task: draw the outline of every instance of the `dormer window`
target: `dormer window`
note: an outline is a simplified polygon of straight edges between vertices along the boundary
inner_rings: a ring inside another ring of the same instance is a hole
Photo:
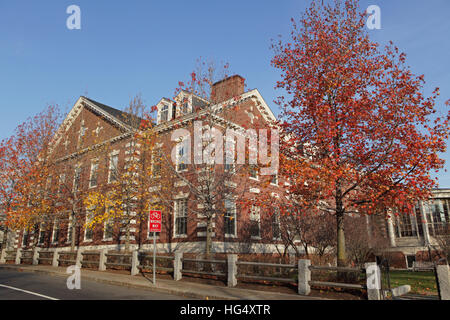
[[[188,102],[184,102],[181,109],[181,114],[183,115],[188,113],[189,111],[189,104]]]
[[[160,118],[161,122],[169,121],[168,120],[168,116],[169,112],[168,107],[169,106],[165,105],[161,108],[160,114]]]

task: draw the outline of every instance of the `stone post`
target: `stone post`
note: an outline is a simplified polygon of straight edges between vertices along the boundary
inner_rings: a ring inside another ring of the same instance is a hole
[[[138,269],[139,264],[138,255],[138,250],[134,250],[133,252],[132,250],[131,263],[131,275],[133,276],[138,274],[139,272],[139,267]]]
[[[177,281],[181,280],[182,276],[182,261],[183,253],[181,252],[175,252],[174,259],[174,280]]]
[[[59,252],[56,248],[53,254],[52,262],[52,266],[54,267],[58,267],[59,265]]]
[[[396,241],[395,236],[394,227],[392,219],[392,211],[388,212],[387,226],[388,232],[388,236],[391,248],[392,247],[396,247]]]
[[[227,283],[228,287],[233,287],[237,285],[237,262],[238,258],[237,254],[228,254],[227,257],[227,271],[228,279]]]
[[[32,262],[33,265],[38,265],[39,263],[39,253],[40,249],[39,247],[35,247],[33,251],[33,255]]]
[[[446,265],[437,265],[437,270],[436,268],[439,285],[440,296],[441,300],[450,300],[450,281],[449,266],[448,264]]]
[[[76,255],[76,262],[75,264],[80,268],[82,267],[82,263],[81,263],[83,258],[82,251],[82,249],[78,249]]]
[[[21,262],[22,249],[20,248],[18,248],[16,252],[15,263],[16,264],[20,264]]]
[[[105,271],[106,269],[106,264],[107,257],[106,255],[107,251],[106,249],[102,249],[100,250],[99,259],[99,266],[98,270],[101,271]]]
[[[375,262],[365,263],[366,277],[366,281],[368,300],[381,300],[381,272],[379,267]]]
[[[430,237],[428,225],[427,217],[423,201],[419,201],[419,206],[422,218],[422,222],[421,220],[422,225],[424,241],[424,245],[427,246],[430,244]]]
[[[6,250],[4,247],[1,251],[0,256],[0,264],[5,264],[6,262]]]
[[[298,294],[303,295],[309,295],[311,290],[309,282],[311,281],[311,273],[310,269],[311,261],[306,259],[302,259],[298,260]]]

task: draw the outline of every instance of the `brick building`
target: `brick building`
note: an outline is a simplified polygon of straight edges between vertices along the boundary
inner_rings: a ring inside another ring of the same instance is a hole
[[[92,230],[85,227],[87,209],[83,205],[81,197],[88,192],[107,185],[114,179],[116,168],[124,168],[136,155],[130,150],[137,145],[132,139],[139,127],[141,119],[83,96],[78,100],[63,122],[61,131],[53,147],[52,157],[58,168],[58,174],[49,178],[49,184],[65,186],[66,192],[58,191],[78,207],[81,214],[79,223],[73,228],[70,210],[51,217],[33,233],[23,232],[19,246],[28,248],[35,239],[39,247],[70,249],[72,229],[75,233],[75,246],[86,250],[103,248],[122,249],[125,239],[120,223],[99,225]],[[171,136],[174,130],[182,128],[193,134],[193,119],[203,119],[210,110],[214,110],[218,126],[240,129],[247,128],[268,128],[275,117],[257,89],[244,92],[244,78],[236,75],[213,84],[210,102],[189,92],[183,91],[174,100],[162,98],[157,105],[156,129],[161,149],[169,158],[174,144]],[[234,196],[224,200],[222,213],[215,216],[212,225],[212,252],[242,252],[277,253],[277,246],[281,246],[279,239],[279,219],[271,215],[266,215],[259,207],[244,208],[238,204],[240,197],[254,198],[263,192],[275,196],[281,193],[282,184],[276,176],[263,176],[254,171],[232,175],[226,182],[229,190],[235,190]],[[163,210],[163,230],[157,239],[159,251],[170,252],[177,250],[200,252],[205,251],[206,221],[198,211],[201,205],[182,178],[170,182],[174,187],[170,201],[172,205]],[[141,212],[130,212],[136,216],[129,221],[131,225],[129,229],[132,248],[150,249],[152,245],[152,235],[147,232],[147,220],[142,218]],[[105,145],[109,146],[108,159],[99,159],[97,151]],[[176,163],[177,173],[189,175],[191,168]],[[138,157],[147,157],[137,151]],[[148,161],[152,161],[151,156],[147,155]]]

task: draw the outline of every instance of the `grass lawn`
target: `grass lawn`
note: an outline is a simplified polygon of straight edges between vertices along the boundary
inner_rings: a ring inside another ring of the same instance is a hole
[[[437,290],[435,278],[433,271],[424,271],[416,272],[401,270],[391,270],[390,275],[391,287],[396,287],[402,285],[411,285],[411,293],[433,295],[438,295]]]

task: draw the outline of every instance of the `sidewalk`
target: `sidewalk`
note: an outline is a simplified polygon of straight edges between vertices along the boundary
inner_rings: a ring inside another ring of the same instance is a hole
[[[187,298],[200,299],[227,300],[327,300],[322,298],[272,292],[251,290],[225,287],[202,284],[191,282],[178,281],[163,279],[156,279],[156,285],[152,284],[151,279],[146,278],[141,274],[135,276],[82,269],[81,274],[82,279],[90,280],[117,285],[148,289],[153,291],[183,296]],[[1,264],[0,268],[7,269],[11,269],[22,272],[33,272],[59,276],[68,277],[65,267],[57,267],[38,265],[15,265]]]

